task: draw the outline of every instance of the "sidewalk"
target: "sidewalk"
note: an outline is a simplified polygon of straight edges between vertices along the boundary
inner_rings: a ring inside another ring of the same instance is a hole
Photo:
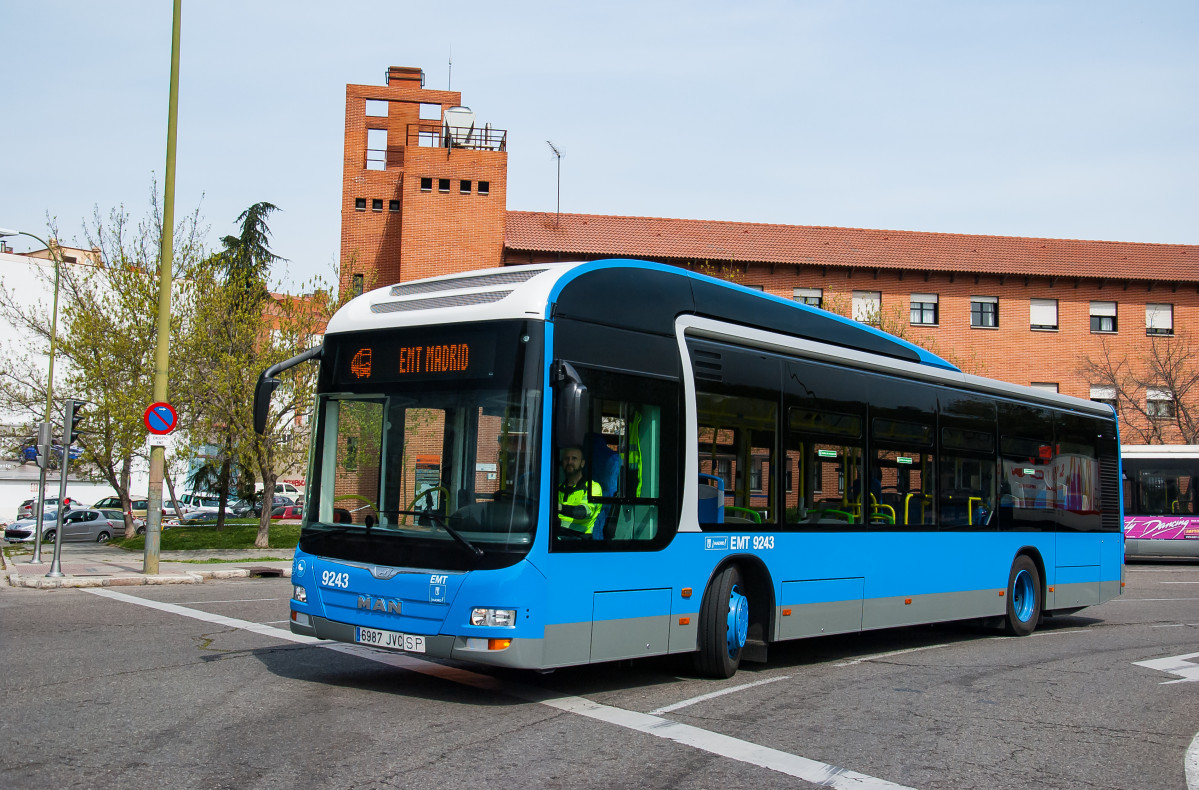
[[[60,559],[62,577],[46,578],[53,558],[53,544],[42,545],[42,563],[31,564],[32,551],[10,557],[0,552],[0,566],[9,586],[44,589],[129,586],[153,584],[194,584],[214,580],[260,576],[290,577],[294,549],[160,551],[158,574],[148,575],[143,573],[143,554],[108,545],[88,544],[63,544]]]

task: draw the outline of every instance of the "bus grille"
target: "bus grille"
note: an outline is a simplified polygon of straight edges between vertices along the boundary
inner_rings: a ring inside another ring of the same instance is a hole
[[[390,296],[409,296],[440,291],[476,288],[522,283],[547,270],[543,268],[532,270],[503,272],[492,274],[469,276],[429,282],[394,285],[390,291]]]
[[[510,295],[512,290],[504,291],[463,294],[405,301],[378,303],[371,306],[371,311],[375,314],[414,311],[441,308],[466,306],[484,304],[496,302]]]

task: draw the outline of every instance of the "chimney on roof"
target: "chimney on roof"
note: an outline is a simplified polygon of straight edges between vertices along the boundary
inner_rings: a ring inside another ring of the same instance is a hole
[[[425,80],[423,70],[417,67],[406,67],[390,66],[385,76],[385,84],[389,85],[393,82],[401,83],[396,87],[416,87],[423,88]],[[416,85],[408,84],[403,83],[416,83]]]

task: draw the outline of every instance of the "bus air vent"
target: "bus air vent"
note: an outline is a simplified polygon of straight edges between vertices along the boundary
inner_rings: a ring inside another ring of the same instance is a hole
[[[721,355],[717,352],[697,348],[692,350],[693,367],[696,379],[700,379],[719,382],[723,380],[723,367]]]
[[[542,268],[531,270],[504,272],[482,275],[475,275],[435,281],[394,285],[390,291],[390,296],[409,296],[440,291],[487,287],[522,283],[547,270]]]
[[[1110,460],[1100,460],[1100,507],[1102,508],[1101,527],[1102,531],[1119,532],[1121,528],[1119,514],[1119,482],[1116,463],[1114,459]]]
[[[405,301],[377,303],[371,306],[371,311],[376,314],[414,311],[432,309],[476,305],[497,302],[513,292],[509,290],[504,291],[462,294]]]

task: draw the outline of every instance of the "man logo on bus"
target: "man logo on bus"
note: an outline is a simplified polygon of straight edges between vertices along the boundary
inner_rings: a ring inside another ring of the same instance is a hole
[[[372,353],[370,348],[361,348],[353,357],[350,364],[350,370],[353,375],[358,378],[369,378],[371,374]]]

